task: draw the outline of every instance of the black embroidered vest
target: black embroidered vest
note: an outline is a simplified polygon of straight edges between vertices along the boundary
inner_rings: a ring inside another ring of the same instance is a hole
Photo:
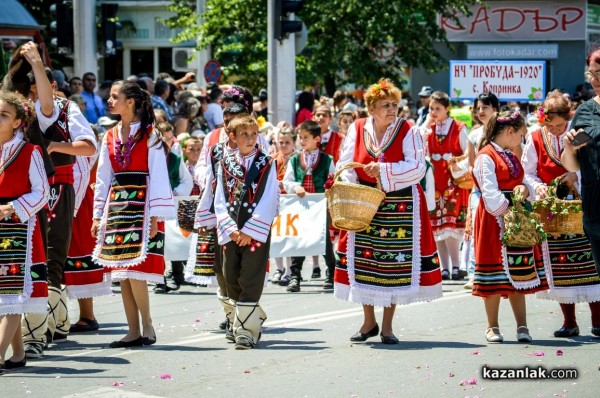
[[[44,138],[46,146],[51,142],[71,142],[68,124],[68,108],[71,101],[60,97],[55,97],[54,101],[58,105],[60,112],[56,121],[48,128],[44,134]],[[54,166],[63,166],[70,165],[75,163],[75,156],[61,153],[53,152],[50,157]]]
[[[236,222],[239,229],[243,228],[245,224],[251,217],[264,192],[269,171],[273,164],[273,159],[268,155],[258,150],[248,171],[243,166],[239,164],[234,153],[224,157],[221,163],[223,170],[223,185],[224,195],[227,201],[227,207],[230,217]]]

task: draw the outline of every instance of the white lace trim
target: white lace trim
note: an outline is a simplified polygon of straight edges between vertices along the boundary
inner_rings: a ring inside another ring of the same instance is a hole
[[[128,279],[131,279],[145,281],[149,283],[164,283],[164,276],[162,275],[147,273],[138,271],[128,270],[112,270],[111,273],[112,281],[116,282]]]
[[[401,292],[397,291],[391,294],[384,296],[377,294],[373,294],[373,291],[338,283],[334,283],[334,297],[343,300],[364,305],[370,305],[382,307],[389,307],[392,305],[406,305],[418,302],[425,302],[434,300],[442,297],[442,285],[438,284],[431,286],[419,286],[416,293],[409,294],[405,291]]]
[[[12,294],[0,295],[0,306],[25,305],[30,298],[33,292],[33,281],[31,273],[33,246],[34,241],[33,236],[37,221],[37,216],[32,216],[27,222],[27,242],[26,255],[24,267],[24,281],[23,292],[20,294]],[[13,313],[20,313],[18,312],[10,312]]]
[[[542,256],[545,270],[546,278],[548,284],[551,290],[554,288],[553,277],[553,273],[552,273],[550,256],[548,243],[547,240],[544,240],[541,245],[542,251]]]
[[[188,259],[186,263],[184,271],[184,275],[185,281],[190,283],[211,286],[211,287],[218,286],[216,276],[208,276],[194,275],[194,271],[196,262],[196,253],[198,238],[198,234],[194,232],[191,239],[189,252],[188,255]]]
[[[565,304],[588,303],[600,301],[600,285],[595,285],[591,286],[586,286],[570,288],[556,288],[536,293],[536,297],[540,299],[551,300],[557,301],[558,303]]]
[[[110,199],[106,201],[102,218],[100,222],[96,244],[92,256],[92,261],[105,267],[132,267],[140,264],[146,259],[148,252],[148,248],[151,223],[150,224],[149,201],[147,193],[146,196],[144,210],[144,215],[143,234],[142,239],[143,241],[141,253],[138,257],[124,260],[107,260],[99,257],[105,237],[105,227],[108,216],[108,212],[110,201]],[[149,179],[146,175],[146,189],[148,190]]]
[[[0,305],[0,316],[6,315],[17,314],[47,314],[48,310],[47,305],[48,305],[48,301],[47,297],[37,297],[33,298],[29,298],[26,302],[22,303],[18,303],[7,305]]]
[[[104,277],[102,282],[97,283],[93,284],[81,285],[66,285],[66,293],[69,299],[81,299],[99,297],[113,294],[112,293],[111,286],[111,281],[108,273],[104,273]]]
[[[459,228],[447,227],[442,229],[434,231],[434,237],[435,241],[442,241],[448,238],[454,238],[462,240],[464,238],[464,234],[465,228]]]

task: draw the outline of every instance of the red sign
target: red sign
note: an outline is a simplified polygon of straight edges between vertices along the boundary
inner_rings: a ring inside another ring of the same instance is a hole
[[[204,77],[207,83],[220,83],[222,76],[221,66],[219,62],[214,59],[210,59],[204,67]]]

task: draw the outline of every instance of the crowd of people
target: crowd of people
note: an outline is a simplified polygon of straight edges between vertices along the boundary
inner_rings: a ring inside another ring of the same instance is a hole
[[[0,371],[25,367],[28,359],[41,358],[48,347],[66,340],[69,334],[94,331],[101,327],[94,314],[93,298],[111,293],[111,284],[119,284],[128,328],[126,335],[108,345],[114,349],[156,344],[157,339],[151,313],[149,283],[157,294],[176,291],[185,283],[214,286],[224,315],[225,338],[241,350],[257,346],[267,314],[260,301],[267,279],[293,293],[301,292],[303,257],[273,258],[274,272],[268,275],[272,223],[278,212],[280,194],[306,195],[325,192],[336,169],[342,180],[371,187],[379,184],[386,195],[367,229],[354,232],[336,230],[328,217],[323,291],[333,291],[336,298],[363,305],[363,324],[350,341],[360,342],[379,335],[383,344],[399,344],[392,327],[395,306],[442,297],[442,280],[467,280],[464,286],[483,299],[487,323],[485,338],[490,343],[504,340],[498,320],[500,298],[509,298],[516,322],[516,339],[530,343],[525,294],[557,301],[565,318],[555,337],[579,335],[574,303],[590,303],[593,336],[600,336],[600,258],[597,109],[599,96],[579,104],[560,90],[552,90],[536,112],[514,103],[502,104],[494,93],[482,93],[474,102],[465,121],[464,112],[453,112],[448,94],[427,86],[419,92],[421,106],[413,111],[401,90],[385,77],[367,88],[359,100],[340,90],[331,99],[317,98],[312,91],[298,92],[295,122],[269,121],[267,90],[256,96],[239,84],[199,88],[191,72],[178,81],[164,73],[154,79],[137,76],[97,85],[92,72],[66,81],[65,75],[44,66],[36,46],[28,42],[15,52],[0,90]],[[526,248],[507,246],[501,237],[506,230],[502,218],[519,199],[544,200],[555,182],[582,194],[585,235],[550,235],[546,241]],[[165,273],[165,221],[177,219],[193,233],[188,261],[173,261]],[[587,77],[593,89],[600,94],[600,53],[589,55]],[[71,324],[68,313],[68,299],[78,300],[79,319]],[[322,279],[318,256],[312,257],[311,279]],[[384,307],[381,328],[375,316],[374,306]]]

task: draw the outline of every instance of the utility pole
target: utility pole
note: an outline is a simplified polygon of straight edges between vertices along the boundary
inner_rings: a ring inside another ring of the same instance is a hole
[[[85,72],[92,72],[97,76],[98,72],[97,49],[96,30],[97,32],[96,21],[96,0],[73,0],[74,44],[74,72],[76,76],[82,77]]]
[[[204,72],[204,68],[205,66],[211,58],[211,50],[210,46],[208,46],[196,51],[198,52],[196,54],[198,61],[198,66],[196,72],[196,81],[200,86],[204,85],[202,83]],[[200,15],[204,14],[205,8],[205,0],[196,0],[196,12]],[[199,24],[204,23],[201,17],[198,21]]]
[[[275,2],[281,0],[268,0],[268,92],[269,110],[272,114],[269,119],[274,125],[281,121],[286,121],[294,125],[295,123],[295,98],[296,86],[295,41],[294,36],[280,40],[275,38],[275,24],[279,24],[281,21],[275,21]]]

